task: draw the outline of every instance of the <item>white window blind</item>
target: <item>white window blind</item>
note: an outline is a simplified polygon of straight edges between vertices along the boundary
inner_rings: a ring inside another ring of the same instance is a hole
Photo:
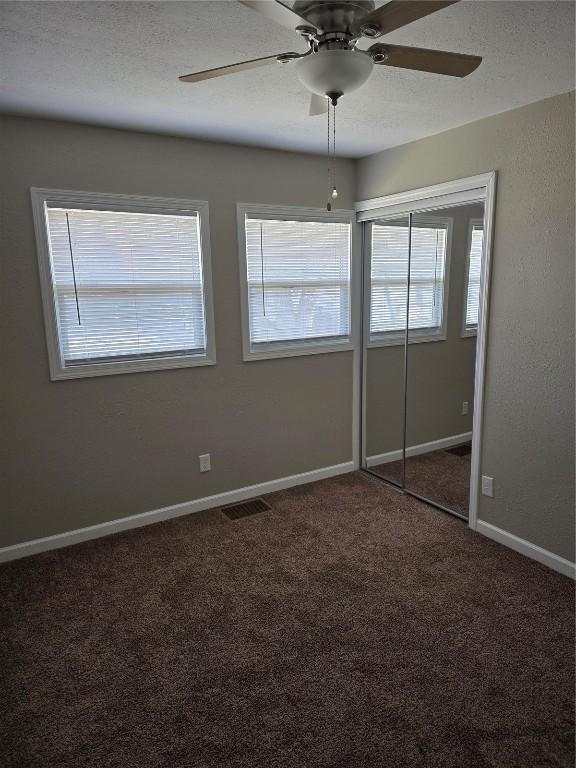
[[[310,344],[349,339],[350,333],[350,223],[344,222],[293,220],[267,217],[256,215],[245,215],[246,264],[250,346],[252,350],[265,347],[295,346],[301,343]]]
[[[182,215],[77,209],[46,204],[46,213],[60,352],[64,367],[83,366],[98,363],[205,354],[207,347],[199,214]]]
[[[470,244],[470,248],[468,256],[468,271],[466,293],[466,303],[465,326],[465,330],[475,330],[478,324],[479,304],[479,297],[483,244],[483,224],[481,221],[475,222],[471,222]]]
[[[428,332],[438,335],[443,323],[444,297],[448,234],[448,219],[426,220],[419,216],[412,224],[409,262],[409,220],[372,224],[371,261],[371,299],[370,330],[372,339],[388,334],[396,336],[405,332],[408,276],[408,267],[410,263],[410,275],[409,328],[424,338]]]
[[[386,224],[371,224],[371,291],[370,314],[370,337],[393,332],[404,331],[406,323],[406,306],[408,271],[409,233],[408,219],[405,223],[397,222]]]

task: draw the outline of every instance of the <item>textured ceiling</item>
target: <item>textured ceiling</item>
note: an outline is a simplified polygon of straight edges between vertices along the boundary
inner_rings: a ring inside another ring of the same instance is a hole
[[[231,0],[208,2],[1,2],[2,28],[0,43],[3,75],[0,108],[6,112],[39,115],[114,126],[295,150],[325,151],[325,118],[307,116],[309,97],[297,79],[292,65],[276,65],[195,84],[182,84],[177,79],[180,74],[290,50],[306,50],[300,37]],[[544,2],[466,0],[386,36],[389,42],[478,54],[485,58],[477,72],[463,80],[384,67],[375,68],[367,85],[342,100],[338,110],[338,154],[358,157],[574,89],[574,2],[559,0]]]

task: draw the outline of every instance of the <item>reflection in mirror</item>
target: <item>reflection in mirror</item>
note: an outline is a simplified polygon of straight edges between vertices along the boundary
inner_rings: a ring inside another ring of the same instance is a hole
[[[479,288],[483,232],[483,204],[467,205],[412,215],[412,242],[409,281],[409,321],[407,364],[405,489],[463,517],[468,517],[470,486],[471,449]]]
[[[365,357],[365,466],[388,481],[401,486],[404,482],[402,457],[404,438],[404,395],[406,318],[409,252],[409,215],[393,219],[380,219],[366,225],[367,279],[365,294],[369,299],[369,317],[365,318],[367,346]]]

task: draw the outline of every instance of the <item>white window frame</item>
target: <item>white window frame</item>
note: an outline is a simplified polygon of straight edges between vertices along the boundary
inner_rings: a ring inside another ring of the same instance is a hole
[[[354,297],[354,279],[355,271],[353,266],[354,244],[356,217],[354,211],[342,209],[330,212],[325,209],[242,203],[237,203],[238,244],[240,281],[242,332],[243,360],[248,361],[317,354],[350,350],[354,349],[354,313],[352,305]],[[245,220],[247,214],[253,216],[272,216],[280,220],[346,223],[350,225],[350,297],[349,301],[350,327],[348,336],[342,339],[318,340],[302,340],[271,342],[265,345],[259,344],[256,350],[251,343],[248,292]]]
[[[473,327],[467,326],[466,319],[467,315],[468,293],[468,285],[470,265],[470,257],[473,231],[475,226],[480,225],[484,231],[484,218],[473,218],[469,220],[466,253],[465,278],[464,282],[463,301],[461,337],[464,338],[477,336],[477,325]],[[483,235],[482,246],[484,252],[484,237]],[[483,262],[483,252],[481,258]]]
[[[429,216],[431,224],[440,221],[446,224],[446,255],[444,269],[444,282],[442,312],[442,322],[440,326],[430,329],[426,328],[410,330],[408,336],[409,344],[443,341],[447,339],[448,310],[450,282],[450,268],[452,249],[453,217]],[[372,285],[371,275],[372,255],[372,247],[371,226],[387,220],[392,221],[398,221],[399,216],[383,217],[367,223],[371,235],[366,238],[366,282],[365,289],[368,306],[367,348],[372,348],[404,345],[406,336],[406,330],[398,331],[380,332],[372,336],[370,332]],[[419,221],[426,221],[426,214],[416,213]]]
[[[208,206],[207,201],[199,201],[41,188],[32,187],[31,192],[32,207],[36,240],[50,371],[52,381],[89,377],[210,365],[216,364]],[[200,240],[200,253],[203,275],[203,294],[206,330],[206,351],[201,354],[128,360],[97,362],[84,365],[67,366],[61,355],[55,293],[51,267],[50,248],[46,209],[48,205],[81,209],[137,213],[174,214],[197,214],[199,218]]]

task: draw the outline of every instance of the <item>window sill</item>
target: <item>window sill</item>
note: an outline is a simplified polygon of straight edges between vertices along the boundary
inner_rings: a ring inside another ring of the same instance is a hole
[[[114,375],[119,375],[131,373],[148,372],[192,367],[212,365],[216,364],[215,356],[203,355],[190,356],[159,358],[151,358],[141,361],[135,360],[131,361],[99,363],[64,367],[51,367],[51,380],[53,381]]]
[[[461,336],[463,338],[473,337],[477,336],[477,328],[466,328],[468,329],[463,329]]]
[[[255,360],[261,360],[290,357],[320,354],[354,350],[354,345],[350,339],[343,339],[345,340],[322,343],[315,342],[315,343],[282,344],[270,346],[266,345],[265,348],[252,347],[244,352],[243,358],[244,362],[249,362]]]

